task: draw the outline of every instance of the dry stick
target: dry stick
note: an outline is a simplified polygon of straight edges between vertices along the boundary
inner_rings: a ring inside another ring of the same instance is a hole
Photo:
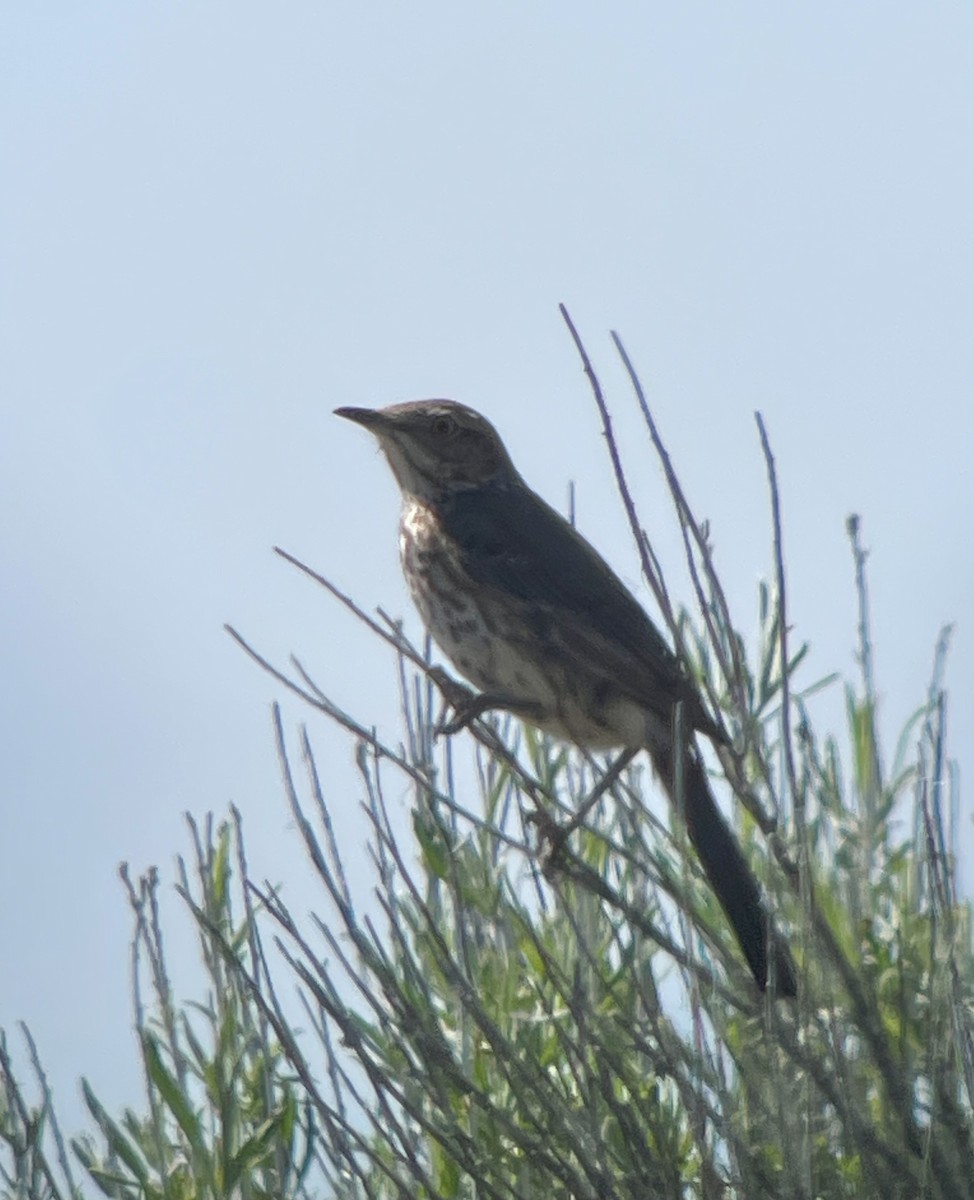
[[[681,969],[699,981],[710,995],[719,995],[725,1004],[747,1015],[752,1015],[758,1010],[747,989],[732,987],[705,964],[700,961],[683,948],[641,908],[632,903],[606,881],[601,874],[579,859],[573,858],[560,868],[559,875],[600,898],[611,908],[618,912],[625,923],[649,939]],[[719,940],[711,926],[699,918],[698,923],[710,942],[719,946]],[[677,895],[669,881],[661,880],[659,885],[676,900]]]
[[[261,662],[261,665],[265,665],[277,678],[281,679],[283,683],[288,686],[292,689],[296,691],[298,695],[303,695],[300,689],[296,689],[293,684],[289,683],[291,682],[281,676],[280,677],[278,672],[273,671],[269,664],[265,664],[264,660],[260,660],[259,655],[253,655],[253,653],[239,637],[239,635],[233,635],[238,637],[238,639],[246,650],[254,656],[254,658]],[[375,751],[380,752],[392,758],[392,761],[396,761],[399,766],[407,767],[408,770],[407,764],[403,764],[402,762],[397,760],[396,756],[391,755],[375,741],[374,737],[367,737],[366,735],[365,739],[372,745]],[[324,586],[329,587],[329,590],[335,590],[336,594],[341,598],[341,593],[337,593],[337,589],[332,589],[327,582],[328,581],[320,580],[323,582]],[[362,734],[361,728],[354,728],[354,732]],[[422,784],[428,786],[428,781],[424,779],[421,779]],[[377,629],[380,635],[380,636],[384,636],[384,631],[380,629]],[[362,614],[362,619],[365,619],[367,623],[371,624],[365,616],[365,614]],[[392,638],[386,638],[386,640],[393,641]],[[420,665],[424,667],[426,666],[420,661]],[[282,557],[290,557],[283,554],[282,553]],[[354,611],[354,605],[348,605],[352,607]],[[411,660],[412,657],[413,659],[413,655],[409,655]],[[313,572],[308,572],[308,574],[313,574]],[[398,649],[402,647],[397,646]],[[302,565],[294,563],[296,565]],[[309,698],[306,695],[305,698]],[[325,707],[323,706],[317,706],[320,707]]]
[[[718,574],[714,566],[711,546],[694,515],[674,469],[670,455],[663,442],[638,375],[618,334],[612,331],[611,337],[627,372],[652,442],[663,467],[669,489],[674,501],[685,537],[688,528],[692,534],[703,562],[712,596],[719,607],[722,626],[729,630],[732,626],[730,609]],[[748,712],[740,684],[744,671],[737,642],[732,639],[729,647],[734,666],[727,664],[722,644],[712,626],[708,604],[700,592],[695,565],[688,556],[688,562],[696,584],[702,614],[710,630],[713,647],[729,685],[738,693],[736,698],[742,714]]]
[[[599,381],[583,343],[565,306],[561,304],[559,309],[573,340],[598,409],[618,488],[632,532],[638,547],[645,577],[667,619],[674,637],[680,645],[679,631],[676,626],[655,557],[647,553],[646,541],[625,476],[613,431],[611,418]]]
[[[655,582],[653,586],[654,596],[666,620],[667,626],[671,631],[678,631],[679,628],[663,572],[662,566],[651,543],[644,529],[640,528],[638,532],[638,547],[640,554],[640,560],[643,564],[644,557],[648,557]]]
[[[733,694],[742,724],[746,730],[749,711],[742,683],[745,672],[737,638],[732,636],[727,640],[732,663],[728,662],[723,644],[714,625],[709,603],[704,595],[695,558],[688,541],[688,532],[692,535],[703,563],[710,594],[719,609],[721,627],[733,630],[729,604],[713,560],[711,545],[693,514],[656,424],[637,373],[619,336],[613,332],[612,338],[628,374],[653,444],[661,463],[681,526],[687,561],[700,610],[708,630],[711,647],[716,655],[725,679]],[[762,803],[747,783],[743,755],[732,745],[717,753],[729,777],[733,774],[732,786],[765,835],[770,835],[776,828],[776,819],[768,815]],[[763,756],[756,757],[765,785],[777,811],[778,805],[774,782]],[[680,647],[684,649],[672,617],[668,615],[671,630]],[[709,681],[704,681],[712,704],[717,707]],[[728,771],[728,759],[734,771]]]
[[[644,571],[662,607],[661,573],[651,570],[633,499],[629,490],[602,389],[586,350],[565,306],[561,305],[560,310],[576,346],[600,413],[619,492],[640,550]],[[686,541],[686,527],[690,526],[706,564],[713,591],[719,596],[726,628],[731,628],[729,610],[711,559],[709,546],[694,518],[653,420],[636,374],[619,338],[613,335],[617,347],[630,375],[658,453],[662,460]],[[767,837],[776,832],[777,820],[767,814],[763,804],[746,784],[742,757],[729,744],[717,749],[723,763],[728,756],[734,767],[735,791]],[[700,606],[714,647],[726,677],[730,677],[730,667],[725,658],[697,573],[693,556],[687,544],[687,554]],[[683,638],[671,612],[667,611],[666,616],[679,652],[685,661],[688,657]],[[708,681],[705,688],[722,726],[720,710]],[[765,763],[761,760],[769,793],[774,796],[773,782]],[[743,676],[743,667],[736,656],[734,677],[739,681]],[[735,656],[738,648],[733,637],[731,643]],[[727,771],[729,782],[732,773]]]
[[[715,1080],[703,1081],[706,1093],[695,1086],[688,1046],[676,1037],[661,1013],[656,982],[651,973],[638,971],[633,966],[630,970],[630,980],[641,1003],[645,1020],[648,1020],[655,1040],[655,1044],[642,1032],[641,1023],[627,1032],[633,1039],[633,1046],[647,1057],[657,1062],[656,1075],[661,1078],[669,1077],[679,1092],[684,1108],[691,1118],[690,1127],[703,1163],[712,1153],[713,1148],[707,1145],[706,1130],[708,1124],[715,1129],[721,1126],[721,1117],[709,1094],[709,1087]],[[617,927],[612,935],[620,955],[627,957],[629,952],[623,947]],[[620,1024],[626,1023],[625,1008],[620,1009]]]
[[[907,1148],[914,1157],[922,1157],[923,1148],[916,1123],[911,1111],[912,1099],[905,1091],[900,1071],[892,1053],[887,1035],[875,1010],[868,999],[858,974],[843,952],[831,927],[818,906],[813,905],[810,913],[818,943],[824,947],[850,998],[853,1017],[871,1051],[891,1101],[898,1111],[905,1131]],[[846,1025],[842,1033],[849,1033]]]
[[[429,781],[407,761],[380,743],[373,732],[366,729],[341,710],[318,688],[297,659],[292,656],[292,663],[308,689],[302,689],[250,646],[236,630],[227,624],[226,630],[257,663],[302,699],[324,712],[371,747],[373,751],[394,763],[419,785],[429,787]],[[389,628],[384,627],[329,580],[281,548],[275,547],[276,553],[326,589],[371,630],[422,671],[440,690],[447,699],[463,686],[441,669],[430,665],[402,634],[397,625],[382,613]],[[565,805],[537,780],[532,778],[489,726],[479,720],[467,726],[476,740],[502,761],[530,798],[545,826],[548,817],[543,801],[563,810]],[[490,832],[512,848],[527,854],[531,853],[528,846],[456,805],[449,796],[430,789],[441,803]],[[581,807],[584,816],[601,795],[617,780],[629,759],[624,756],[616,764],[603,784],[598,785],[593,796]],[[569,834],[578,825],[576,820],[568,829]]]
[[[152,933],[146,914],[151,892],[158,886],[158,871],[153,867],[139,878],[137,888],[131,879],[128,863],[123,862],[119,868],[119,875],[128,893],[130,905],[136,920],[136,929],[131,942],[131,966],[135,1028],[140,1038],[146,1027],[145,1011],[142,996],[142,948],[150,960],[150,968],[154,977],[157,1002],[162,1013],[169,1042],[174,1045],[175,1035],[173,1028],[174,1016],[171,995],[161,990],[158,982],[156,961],[157,947],[153,945]],[[146,1090],[151,1117],[151,1136],[161,1162],[165,1156],[162,1133],[163,1119],[157,1089],[151,1086]],[[185,1078],[180,1085],[185,1091]]]
[[[370,629],[411,662],[437,687],[447,703],[462,712],[458,720],[441,728],[448,735],[466,727],[478,742],[505,764],[530,798],[542,819],[547,817],[544,801],[563,810],[566,806],[537,780],[530,776],[489,725],[462,713],[464,702],[458,698],[462,693],[470,698],[473,715],[480,717],[479,705],[482,701],[485,709],[504,708],[503,699],[488,696],[474,697],[467,688],[441,668],[430,664],[412,645],[392,618],[380,610],[379,614],[387,627],[376,621],[350,597],[325,577],[279,547],[274,547],[276,553],[327,590]],[[563,833],[557,835],[560,844],[578,827],[599,798],[616,782],[633,755],[624,753],[581,805]],[[308,687],[333,716],[337,711],[292,655],[292,663]],[[261,665],[270,666],[247,646],[236,632],[226,625],[228,630]]]
[[[302,724],[300,732],[302,754],[309,783],[323,833],[332,876],[341,902],[351,911],[354,907],[351,893],[329,809],[327,805],[306,726]],[[280,706],[274,704],[274,718],[278,746],[285,746]]]
[[[463,818],[472,825],[486,832],[510,848],[530,856],[532,851],[528,844],[511,836],[496,825],[477,815],[457,802],[450,794],[436,789],[431,783],[428,777],[402,757],[389,750],[374,735],[361,739],[377,758],[385,758],[404,771],[415,784],[455,815]],[[323,706],[331,703],[310,678],[299,661],[292,656],[292,663],[313,693],[321,699]],[[307,759],[310,751],[306,730],[302,730],[304,752]],[[496,753],[502,758],[501,752],[491,748],[491,753]],[[567,807],[556,800],[563,810]],[[332,855],[337,860],[337,850]]]
[[[712,549],[692,511],[653,416],[637,373],[618,334],[613,333],[612,338],[627,371],[653,444],[661,463],[680,523],[688,566],[700,609],[710,636],[711,647],[716,655],[725,679],[733,694],[742,725],[746,732],[749,710],[742,684],[745,672],[737,637],[727,639],[732,663],[728,663],[723,644],[714,625],[709,605],[703,592],[695,559],[688,542],[688,531],[692,534],[703,563],[711,596],[719,609],[721,626],[728,630],[734,629],[729,604],[713,560]],[[732,787],[766,836],[776,829],[776,819],[768,815],[762,803],[747,783],[744,756],[732,745],[717,753],[729,777],[733,774]],[[765,786],[777,812],[778,804],[774,781],[762,755],[756,755]],[[684,649],[672,617],[668,614],[671,631],[684,653]],[[712,705],[717,707],[709,682],[705,682]],[[728,761],[733,765],[733,773],[728,768]]]
[[[296,659],[292,658],[292,662],[306,684],[308,690],[299,686],[255,649],[231,625],[224,625],[225,630],[258,665],[306,703],[321,711],[397,766],[415,782],[430,789],[445,804],[453,806],[450,798],[432,787],[428,778],[402,756],[392,751],[380,741],[372,730],[367,729],[331,701],[313,682]],[[539,782],[532,779],[487,726],[479,725],[470,732],[491,751],[498,753],[539,808],[539,796],[557,805],[558,801]],[[435,679],[436,670],[423,662],[405,641],[402,650]],[[395,645],[394,639],[363,613],[362,618],[386,640]],[[354,603],[349,600],[349,606],[355,609]]]
[[[24,1094],[16,1080],[4,1037],[0,1031],[0,1081],[7,1107],[4,1117],[12,1110],[15,1114],[18,1133],[16,1137],[5,1131],[4,1141],[14,1149],[16,1156],[26,1160],[30,1147],[33,1151],[35,1177],[42,1173],[50,1194],[58,1200],[62,1194],[57,1185],[53,1169],[43,1148],[42,1137],[45,1122],[50,1122],[55,1134],[56,1144],[60,1152],[63,1143],[52,1105],[52,1093],[47,1079],[42,1069],[36,1045],[25,1022],[20,1021],[19,1026],[41,1086],[42,1101],[40,1114],[32,1113],[25,1101]],[[65,1170],[72,1197],[78,1193],[69,1170]],[[62,1154],[64,1167],[67,1160]]]
[[[755,416],[758,427],[768,478],[772,516],[773,543],[776,577],[779,651],[782,691],[781,716],[781,733],[789,788],[795,820],[799,860],[797,869],[789,854],[787,858],[791,871],[789,878],[798,895],[804,911],[809,914],[812,906],[811,877],[806,834],[804,794],[799,794],[795,769],[790,715],[791,711],[787,610],[780,503],[780,498],[774,458],[761,414],[756,411]],[[775,833],[771,840],[779,863],[786,853],[780,840]],[[779,1107],[779,1121],[784,1125],[785,1116],[783,1108]],[[780,1085],[777,1090],[778,1097],[784,1096]]]
[[[376,621],[350,597],[329,580],[281,548],[274,547],[277,554],[323,587],[346,607],[374,633],[406,658],[437,686],[447,702],[455,707],[459,692],[469,694],[469,690],[441,668],[430,664],[415,648],[386,614],[380,613],[388,628]],[[558,806],[558,800],[537,780],[531,777],[503,743],[490,726],[478,720],[468,726],[473,737],[491,753],[501,758],[538,808],[543,809],[541,799]],[[304,698],[309,698],[250,648],[230,626],[224,627],[258,662]],[[303,678],[320,698],[331,716],[339,712],[313,684],[303,669],[297,666]],[[359,726],[341,713],[340,722],[371,744],[375,744],[373,739]],[[403,760],[390,756],[401,765]]]
[[[819,937],[825,942],[853,1001],[854,1009],[872,1049],[891,1096],[902,1110],[904,1101],[886,1040],[874,1022],[860,982],[840,949],[832,931],[822,914],[816,911],[813,916]],[[565,307],[561,305],[560,310],[574,341],[601,414],[620,493],[632,527],[636,532],[640,528],[631,496],[625,483],[617,447],[611,436],[611,421],[598,380],[576,329]],[[649,422],[675,498],[686,514],[690,511],[665,448],[662,444],[643,397],[644,410]],[[772,843],[777,860],[793,884],[797,883],[795,864],[791,861],[779,839],[773,838]],[[691,516],[690,523],[710,571],[709,547]],[[783,563],[780,556],[780,509],[776,509],[778,562],[780,586],[783,575]],[[918,1148],[915,1127],[904,1112],[907,1119],[908,1141],[915,1153]],[[794,787],[795,777],[789,742],[789,781]],[[770,455],[764,428],[759,420],[766,456]],[[787,657],[782,658],[782,672],[786,675]],[[653,573],[647,570],[647,577],[653,587]],[[782,607],[780,621],[784,632],[784,611]],[[773,481],[773,457],[769,467]],[[626,363],[624,348],[617,343]],[[722,607],[726,613],[726,600],[722,600]],[[776,505],[776,491],[772,500]]]
[[[344,880],[333,875],[328,869],[313,831],[301,808],[294,785],[280,720],[280,711],[276,706],[275,713],[278,751],[291,809],[304,836],[306,847],[319,872],[353,941],[361,953],[364,949],[355,936],[359,932],[349,906],[344,906],[343,891]],[[282,926],[308,960],[317,964],[321,972],[320,960],[294,925],[290,915],[273,892],[263,893],[253,884],[249,883],[269,912]],[[330,1014],[342,1030],[348,1045],[353,1049],[362,1044],[361,1039],[348,1039],[348,1022],[342,1022],[335,1003],[331,1003],[316,980],[311,979],[303,963],[299,963],[277,939],[277,944],[285,959],[310,989],[321,1007]],[[368,1003],[375,1005],[375,999],[326,927],[323,931],[331,941],[331,947],[349,978],[358,988]],[[325,977],[322,982],[334,992],[334,987],[325,969]],[[374,1085],[367,1063],[360,1054],[359,1059]],[[361,1098],[352,1090],[355,1099],[361,1102]],[[380,1105],[384,1101],[379,1094]]]
[[[383,1171],[394,1185],[398,1182],[388,1166],[351,1122],[336,1122],[337,1115],[319,1091],[316,1080],[285,1018],[274,1009],[261,990],[259,982],[239,960],[233,947],[220,930],[182,887],[177,887],[177,891],[200,926],[207,931],[227,964],[242,982],[253,1000],[273,1029],[285,1056],[301,1082],[321,1120],[330,1127],[339,1124],[343,1134],[358,1151],[367,1155],[374,1166]],[[268,897],[249,884],[273,916],[274,910]],[[286,947],[278,940],[276,944],[287,961],[296,968],[300,966],[287,953]],[[355,1158],[347,1151],[350,1160]],[[347,1037],[350,1031],[343,1030]]]
[[[564,839],[580,826],[597,801],[617,782],[625,769],[640,752],[640,747],[623,750],[616,759],[600,778],[590,794],[578,808],[570,821],[559,829],[557,834],[558,842],[563,843]],[[597,771],[598,766],[590,756],[586,756]]]
[[[780,500],[775,464],[763,419],[760,413],[756,411],[755,416],[767,468],[772,514],[775,563],[778,599],[779,653],[781,661],[782,713],[782,736],[788,782],[800,830],[804,823],[804,800],[800,797],[795,769],[790,717],[790,684],[788,668],[788,631],[785,580],[783,557]]]
[[[599,1063],[595,1086],[618,1123],[620,1133],[625,1142],[636,1140],[644,1144],[646,1134],[640,1131],[642,1121],[653,1122],[653,1104],[646,1102],[635,1080],[644,1078],[646,1070],[657,1079],[668,1074],[679,1089],[681,1082],[675,1061],[666,1057],[662,1047],[653,1047],[639,1032],[639,1022],[632,1026],[628,1004],[624,999],[611,1029],[591,1024],[588,1015],[594,999],[588,986],[579,987],[578,970],[572,975],[557,964],[539,938],[533,937],[536,952],[545,964],[545,975],[551,982],[556,998],[572,1016],[580,1037],[576,1042],[558,1019],[557,1005],[537,987],[536,994],[558,1033],[559,1043],[575,1079],[577,1091],[582,1095],[589,1085],[584,1082],[585,1061]],[[601,947],[595,952],[584,924],[566,906],[566,916],[572,929],[579,956],[605,993],[618,1000],[626,985],[617,993],[621,973],[600,959]],[[643,994],[642,972],[630,961],[631,985],[635,986],[637,994]],[[612,935],[623,961],[629,961],[631,950],[619,940],[617,925]],[[692,1112],[696,1106],[693,1095],[681,1088],[687,1111]],[[647,1065],[633,1061],[632,1049],[637,1049],[648,1061]],[[612,1160],[622,1165],[617,1147],[607,1147]]]
[[[809,896],[804,898],[819,942],[824,945],[850,997],[857,1022],[872,1051],[891,1100],[900,1112],[908,1147],[914,1155],[922,1154],[921,1140],[886,1035],[867,999],[860,979],[843,952],[825,916]],[[783,733],[787,772],[796,810],[796,820],[800,816],[787,710],[790,700],[786,667],[787,661],[787,627],[781,542],[780,510],[774,462],[761,415],[755,414],[768,467],[775,535],[776,568],[778,573],[780,654],[782,662],[782,703],[786,716]],[[771,842],[776,856],[790,878],[794,879],[795,866],[777,838]]]
[[[429,665],[394,625],[391,632],[375,620],[349,596],[328,579],[282,548],[275,546],[274,552],[324,588],[376,634],[394,648],[402,653],[421,670],[428,673]]]
[[[674,618],[662,580],[662,575],[641,528],[612,431],[611,420],[599,382],[583,344],[563,304],[560,310],[574,341],[601,415],[618,489],[640,552],[644,573],[664,614],[680,655],[685,661],[688,656],[681,632]],[[660,439],[640,386],[619,341],[620,354],[632,373],[633,382],[649,425],[654,444],[661,458],[682,522],[690,526],[708,564],[708,574],[716,595],[721,596],[722,616],[730,628],[729,611],[710,559],[709,548],[693,518],[665,448]],[[732,788],[765,835],[771,834],[777,828],[777,819],[768,814],[764,805],[747,783],[743,757],[729,743],[717,750]],[[774,798],[773,781],[762,757],[757,757],[770,795]],[[721,716],[708,683],[707,690],[720,723]],[[720,654],[719,641],[711,631],[716,650]],[[737,673],[738,680],[744,676],[742,668]]]
[[[711,603],[704,593],[695,557],[688,543],[688,532],[692,535],[703,562],[711,595],[720,610],[721,623],[726,630],[732,628],[729,607],[713,562],[710,544],[694,515],[674,469],[670,455],[661,438],[638,375],[619,335],[613,330],[611,337],[629,378],[655,450],[663,467],[668,487],[676,509],[684,541],[687,561],[701,614],[707,627],[711,644],[725,679],[735,694],[735,699],[742,716],[748,711],[740,681],[743,677],[743,666],[736,641],[730,640],[729,648],[733,663],[728,662],[724,645],[714,624]],[[719,709],[708,683],[707,688],[712,704]]]
[[[483,1039],[491,1046],[496,1064],[511,1088],[525,1095],[530,1091],[544,1110],[553,1111],[536,1079],[518,1057],[511,1055],[509,1043],[461,972],[450,950],[449,944],[430,910],[427,900],[408,871],[393,833],[384,801],[378,796],[378,811],[372,816],[376,833],[382,840],[408,893],[417,913],[422,917],[428,934],[427,947],[435,956],[443,978],[454,986],[462,1000],[464,1010],[475,1023]],[[546,1166],[559,1179],[567,1168],[553,1150],[537,1147],[538,1153],[548,1159]],[[470,1096],[477,1101],[482,1094],[478,1088],[471,1088]],[[575,1122],[576,1115],[572,1111],[565,1116]],[[510,1120],[494,1112],[506,1122]],[[584,1161],[578,1169],[585,1169]]]
[[[273,983],[258,924],[257,910],[254,904],[254,895],[250,888],[244,885],[241,889],[245,912],[245,929],[254,979],[258,987],[269,990],[273,998]],[[244,842],[242,814],[236,805],[231,803],[230,808],[233,824],[239,880],[244,881],[249,880],[249,865]],[[271,1061],[272,1053],[269,1021],[258,1008],[255,1023],[257,1036],[266,1061]],[[269,1076],[264,1078],[261,1090],[264,1103],[264,1118],[270,1117],[274,1108],[273,1083]],[[286,1168],[282,1149],[278,1146],[274,1154],[279,1175],[283,1179]]]
[[[289,690],[311,706],[321,711],[404,772],[414,783],[426,789],[444,804],[451,805],[450,798],[434,788],[427,777],[404,758],[388,748],[376,736],[374,732],[365,728],[331,702],[306,676],[298,663],[296,667],[305,679],[312,691],[306,691],[273,665],[257,651],[231,626],[226,625],[225,629],[254,661]]]
[[[447,808],[487,831],[513,849],[530,856],[532,852],[530,847],[460,806],[448,795],[433,787],[429,779],[405,759],[385,746],[372,731],[366,729],[333,704],[317,687],[297,660],[292,660],[309,690],[304,690],[250,646],[236,630],[227,624],[226,630],[255,662],[292,692],[330,717],[370,747],[375,754],[385,758],[398,767],[414,782]],[[529,794],[533,782],[501,743],[499,755]],[[533,786],[546,799],[563,810],[566,806],[537,782]],[[610,839],[608,844],[615,853],[626,854],[625,848]],[[477,737],[492,754],[496,750],[490,739]],[[294,560],[302,570],[316,578],[316,574]],[[376,631],[387,640],[391,640],[380,625]],[[404,649],[411,657],[415,653],[407,642]],[[538,804],[536,796],[531,796],[540,812],[544,814],[543,808]],[[325,579],[322,584],[339,594]],[[420,665],[428,671],[432,670],[419,658]],[[371,625],[371,619],[363,613],[363,620]],[[347,602],[354,611],[359,611],[352,601]]]
[[[323,924],[322,932],[346,975],[372,1010],[385,1034],[396,1037],[403,1055],[411,1061],[435,1058],[440,1068],[449,1070],[453,1059],[442,1051],[442,1040],[426,1031],[424,1016],[394,970],[391,959],[381,951],[381,937],[367,918],[364,927],[345,918],[347,936],[358,950],[362,965],[361,973],[353,967],[339,947],[339,939]],[[380,1116],[391,1125],[405,1157],[418,1168],[419,1162],[411,1148],[414,1143],[407,1136],[401,1118],[403,1112],[455,1154],[466,1170],[475,1175],[478,1167],[469,1158],[466,1142],[459,1144],[448,1140],[443,1131],[430,1123],[416,1097],[400,1089],[375,1061],[375,1038],[357,1035],[351,1045],[370,1079],[382,1112]],[[331,977],[315,980],[306,964],[292,962],[293,967],[345,1035],[347,1042],[350,1009],[340,998]],[[384,879],[384,892],[375,892],[398,948],[408,958],[411,952],[400,925],[397,900],[391,886],[391,866]],[[390,830],[380,829],[376,797],[373,791],[369,814],[381,842],[393,835]],[[468,1096],[484,1095],[464,1077],[459,1083]],[[407,972],[411,981],[419,983],[428,1008],[432,1002],[423,981],[417,980],[414,973]],[[429,1094],[435,1106],[443,1110],[447,1105],[441,1094]],[[323,974],[315,956],[297,942],[310,961],[315,963],[318,976]],[[376,1131],[389,1142],[388,1130],[369,1117]],[[400,1111],[394,1116],[385,1093],[389,1093]]]
[[[825,943],[849,993],[862,1031],[870,1045],[892,1101],[899,1108],[908,1144],[915,1154],[921,1152],[919,1135],[885,1033],[868,1003],[861,982],[840,948],[831,928],[820,910],[808,895],[804,900],[820,941]],[[786,765],[797,821],[803,816],[803,803],[799,800],[788,716],[790,697],[787,669],[787,617],[781,532],[780,505],[774,461],[762,416],[755,413],[767,466],[771,496],[778,592],[780,653],[782,668],[783,741]],[[790,875],[795,867],[777,839],[773,839],[772,844],[779,861]]]
[[[580,357],[599,411],[617,485],[640,556],[644,574],[664,615],[680,654],[685,661],[688,657],[682,634],[675,619],[658,561],[640,524],[628,485],[612,426],[611,418],[600,384],[583,343],[563,303],[560,310]],[[689,509],[672,472],[667,453],[655,434],[655,426],[650,418],[651,433],[663,460],[668,479],[672,479],[671,490],[677,500],[681,522],[686,522]],[[643,406],[644,412],[648,412],[642,392],[621,343],[615,340]],[[716,713],[718,725],[722,727],[722,717],[709,682],[704,682],[712,707]],[[718,657],[722,655],[715,633],[711,628],[711,633]],[[703,602],[705,620],[709,621]]]

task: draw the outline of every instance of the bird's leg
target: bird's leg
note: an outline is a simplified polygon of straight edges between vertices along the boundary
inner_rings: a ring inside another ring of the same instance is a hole
[[[549,844],[545,855],[547,866],[551,865],[561,853],[568,838],[584,821],[588,814],[601,797],[616,783],[625,769],[639,753],[640,747],[632,747],[623,751],[600,779],[589,795],[578,808],[572,818],[563,826],[549,826],[544,829],[544,836]]]
[[[618,757],[600,779],[590,794],[579,807],[573,817],[563,829],[564,835],[567,836],[582,824],[588,814],[597,802],[617,781],[625,769],[633,760],[640,751],[640,747],[632,747],[622,751]]]
[[[493,692],[474,693],[467,687],[451,677],[442,668],[434,667],[428,672],[439,688],[447,704],[456,714],[453,720],[441,722],[435,730],[436,734],[450,736],[463,730],[488,711],[505,711],[531,721],[533,712],[541,716],[541,706],[529,701],[521,700],[507,693]]]

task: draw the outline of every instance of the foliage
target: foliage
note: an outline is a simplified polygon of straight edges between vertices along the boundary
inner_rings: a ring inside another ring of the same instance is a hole
[[[780,537],[774,584],[761,586],[759,643],[750,651],[731,621],[706,539],[673,475],[670,480],[699,605],[699,622],[674,609],[638,522],[633,527],[671,635],[725,723],[735,746],[713,762],[741,815],[739,831],[799,963],[800,997],[793,1003],[758,994],[681,834],[653,816],[652,783],[637,760],[608,788],[583,827],[562,843],[557,829],[605,777],[609,762],[584,757],[509,721],[486,718],[453,739],[436,738],[441,696],[457,692],[392,622],[375,621],[321,579],[401,656],[403,746],[390,746],[333,704],[300,667],[277,678],[353,736],[369,828],[374,893],[364,901],[336,843],[310,735],[302,729],[296,754],[275,711],[275,729],[289,803],[327,908],[308,923],[295,919],[282,893],[250,877],[239,818],[192,827],[193,865],[181,864],[180,892],[196,922],[209,988],[200,1003],[180,1003],[168,976],[155,872],[135,882],[123,874],[134,918],[134,1003],[145,1074],[146,1111],[112,1118],[85,1084],[94,1129],[65,1148],[34,1046],[28,1046],[42,1099],[29,1102],[0,1040],[0,1194],[12,1197],[77,1197],[88,1188],[110,1197],[730,1197],[966,1198],[974,1175],[974,971],[969,904],[956,895],[956,785],[946,751],[945,637],[937,651],[931,691],[903,733],[888,769],[879,741],[865,568],[857,521],[849,522],[860,614],[860,681],[846,686],[847,739],[815,733],[810,689],[796,685],[804,650],[789,647]],[[411,793],[412,838],[402,836],[387,796]],[[633,383],[668,472],[670,465],[633,373]],[[776,530],[780,534],[773,462],[765,439]],[[297,991],[300,1012],[280,999]]]

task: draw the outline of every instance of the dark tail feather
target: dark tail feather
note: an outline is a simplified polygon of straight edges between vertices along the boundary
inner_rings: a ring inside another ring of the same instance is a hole
[[[706,774],[695,749],[688,747],[681,763],[682,777],[681,796],[677,798],[670,753],[651,747],[650,753],[657,771],[677,807],[682,809],[689,836],[711,885],[730,922],[759,989],[763,992],[767,988],[769,947],[774,960],[775,991],[778,996],[793,997],[797,995],[795,970],[790,953],[771,925],[758,885],[733,834],[714,800]]]

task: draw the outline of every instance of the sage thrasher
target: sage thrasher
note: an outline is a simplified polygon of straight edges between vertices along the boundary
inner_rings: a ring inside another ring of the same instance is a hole
[[[400,546],[403,569],[414,601],[433,639],[458,669],[481,693],[475,712],[500,707],[547,731],[584,748],[645,748],[664,787],[683,813],[692,845],[727,916],[760,990],[768,984],[768,949],[772,951],[776,994],[795,995],[796,980],[789,952],[772,929],[757,883],[714,799],[693,735],[698,731],[718,744],[724,739],[706,711],[696,687],[641,606],[592,546],[525,483],[492,425],[476,411],[454,402],[432,399],[374,410],[344,406],[336,414],[362,425],[377,437],[403,493]],[[676,727],[684,729],[683,745],[676,746]]]

